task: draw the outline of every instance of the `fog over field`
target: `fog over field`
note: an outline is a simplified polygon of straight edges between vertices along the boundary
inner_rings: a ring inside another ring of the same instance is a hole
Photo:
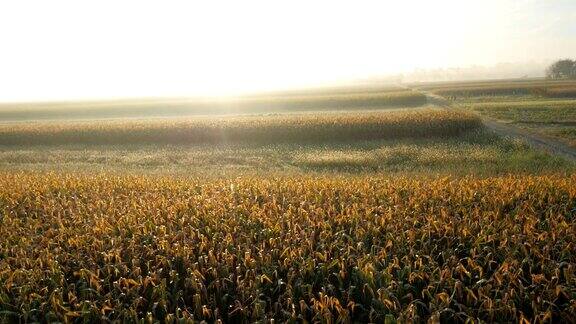
[[[554,59],[576,56],[575,28],[576,2],[569,0],[539,1],[492,0],[472,2],[451,0],[433,1],[300,1],[275,2],[263,1],[219,1],[201,2],[179,1],[100,1],[89,3],[67,0],[49,1],[5,1],[0,4],[0,39],[2,43],[0,54],[0,101],[58,100],[131,97],[218,95],[282,89],[402,74],[406,74],[409,81],[446,79],[437,69],[464,68],[454,79],[542,76],[544,67]],[[478,67],[474,73],[467,73],[471,66],[483,67],[493,72],[487,73]],[[513,64],[510,72],[498,64]]]

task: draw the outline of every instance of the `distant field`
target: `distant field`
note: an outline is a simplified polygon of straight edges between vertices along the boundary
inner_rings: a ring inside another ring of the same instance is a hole
[[[555,81],[543,80],[521,81],[499,81],[468,83],[429,84],[420,87],[450,99],[458,106],[475,111],[483,115],[503,122],[512,123],[520,127],[557,139],[576,148],[576,81],[571,80]]]
[[[575,85],[576,81],[574,80],[552,80],[541,78],[536,78],[534,79],[500,79],[488,80],[466,81],[458,81],[413,83],[409,86],[424,90],[432,90],[430,91],[445,89],[481,87],[510,87],[515,86],[519,88],[530,86],[561,86],[559,87]]]
[[[435,109],[420,109],[383,112],[352,112],[267,115],[246,116],[204,117],[181,119],[116,120],[93,122],[57,122],[11,123],[0,125],[0,145],[41,145],[80,144],[200,144],[211,143],[215,144],[238,143],[301,143],[344,142],[381,139],[454,136],[480,127],[479,119],[471,114],[464,112],[451,112]]]
[[[511,122],[527,124],[539,124],[576,125],[576,100],[548,100],[544,101],[534,100],[527,101],[509,102],[511,101],[499,102],[492,102],[476,103],[471,106],[473,109],[491,117]]]
[[[427,102],[425,96],[417,92],[400,88],[367,88],[333,89],[310,91],[306,91],[216,99],[212,98],[196,99],[191,98],[139,99],[108,101],[80,102],[26,103],[0,104],[0,121],[18,121],[56,119],[91,119],[116,118],[178,117],[200,115],[228,115],[274,113],[313,111],[346,110],[358,110],[421,106]]]
[[[548,80],[508,81],[504,80],[502,81],[468,82],[456,83],[440,83],[436,84],[414,85],[418,89],[430,91],[443,96],[454,99],[459,99],[473,97],[515,96],[527,96],[557,98],[576,98],[576,81],[570,80],[552,81]]]

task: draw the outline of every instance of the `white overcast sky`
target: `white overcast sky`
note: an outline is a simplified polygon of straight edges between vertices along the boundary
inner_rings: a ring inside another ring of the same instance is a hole
[[[1,0],[0,8],[0,100],[34,100],[114,97],[221,94],[297,86],[382,74],[407,72],[417,68],[430,68],[496,64],[502,62],[540,62],[562,57],[576,57],[576,0],[538,0],[334,1],[270,1],[151,1],[93,0],[49,1]]]

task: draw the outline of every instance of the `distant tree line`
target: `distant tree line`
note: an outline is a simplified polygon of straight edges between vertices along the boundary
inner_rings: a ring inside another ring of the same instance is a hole
[[[576,79],[576,60],[567,59],[563,59],[557,61],[550,65],[546,71],[547,78],[554,79]]]

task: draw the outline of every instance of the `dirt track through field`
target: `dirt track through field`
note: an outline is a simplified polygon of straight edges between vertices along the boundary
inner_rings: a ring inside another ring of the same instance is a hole
[[[534,148],[545,151],[551,154],[561,156],[572,161],[576,161],[576,149],[573,148],[565,144],[550,138],[507,124],[481,116],[480,117],[483,123],[487,128],[502,136],[517,138],[524,140],[529,145]],[[423,91],[419,91],[427,95],[428,103],[449,109],[453,108],[452,102],[438,95]]]

